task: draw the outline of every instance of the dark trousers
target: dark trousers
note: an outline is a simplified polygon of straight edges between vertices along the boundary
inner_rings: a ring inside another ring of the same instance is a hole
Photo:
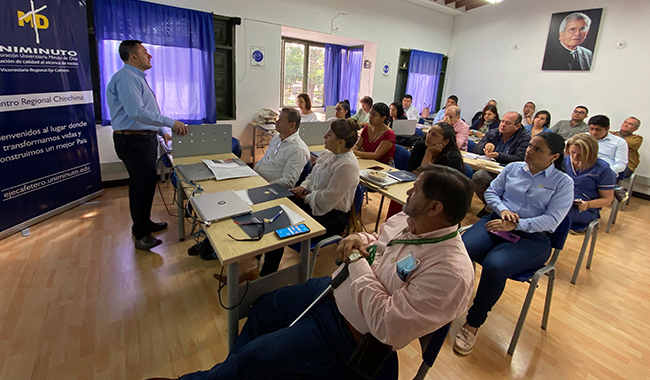
[[[154,135],[149,136],[143,135],[127,135],[113,134],[114,145],[117,155],[124,163],[129,174],[129,207],[133,224],[132,233],[137,240],[149,234],[152,223],[150,217],[157,179],[156,164],[158,138]]]
[[[301,199],[294,197],[290,197],[291,200],[313,218],[326,229],[326,234],[318,237],[318,241],[336,235],[340,235],[345,229],[348,223],[349,213],[346,213],[339,210],[332,210],[321,216],[314,216],[310,206]],[[277,271],[284,252],[284,247],[276,250],[265,253],[264,263],[259,275],[263,276]]]
[[[590,209],[581,212],[574,204],[570,209],[568,215],[571,220],[571,230],[578,231],[582,231],[594,220],[600,217],[599,209]]]
[[[536,270],[542,267],[550,256],[551,247],[548,235],[543,233],[527,233],[513,230],[521,239],[516,243],[511,243],[487,231],[485,225],[488,221],[499,218],[495,212],[488,216],[481,219],[463,234],[462,238],[471,259],[483,265],[480,281],[472,307],[468,310],[467,322],[470,326],[478,328],[485,322],[488,313],[498,300],[503,292],[508,278],[514,275],[527,271]]]
[[[630,177],[634,172],[627,167],[626,168],[623,172],[622,172],[618,174],[617,178],[617,182]]]
[[[489,187],[491,183],[497,176],[497,174],[481,169],[475,172],[472,177],[472,181],[474,182],[475,188],[475,193],[484,204],[488,204],[485,200],[484,193]]]
[[[247,321],[226,360],[207,371],[193,373],[180,377],[184,380],[237,379],[358,379],[359,377],[344,367],[356,346],[356,342],[338,309],[333,297],[327,296],[293,327],[288,327],[295,319],[330,283],[330,277],[322,277],[292,286],[279,289],[261,296],[256,300],[249,313]],[[396,372],[393,378],[397,379],[396,355],[394,354],[382,372],[391,370]]]

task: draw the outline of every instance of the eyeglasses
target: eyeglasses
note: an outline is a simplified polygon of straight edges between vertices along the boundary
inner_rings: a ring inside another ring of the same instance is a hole
[[[256,220],[256,221],[245,223],[234,221],[234,223],[240,225],[240,226],[247,225],[254,225],[258,226],[257,236],[256,237],[243,239],[236,238],[229,234],[227,235],[232,239],[238,241],[257,241],[261,240],[265,233],[265,223],[262,221]]]
[[[336,106],[335,111],[343,111],[343,108],[339,107],[337,107]]]
[[[575,110],[574,109],[573,113],[580,114],[586,114],[586,113],[585,111]]]

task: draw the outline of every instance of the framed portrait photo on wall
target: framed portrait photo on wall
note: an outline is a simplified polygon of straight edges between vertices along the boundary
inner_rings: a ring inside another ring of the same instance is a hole
[[[551,18],[545,53],[541,70],[570,71],[590,71],[595,58],[594,52],[602,15],[603,8],[554,13]]]

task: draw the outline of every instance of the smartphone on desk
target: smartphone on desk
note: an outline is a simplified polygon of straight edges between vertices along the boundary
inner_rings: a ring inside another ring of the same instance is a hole
[[[275,232],[278,237],[278,238],[282,239],[309,232],[310,231],[308,227],[303,223],[293,226],[291,226],[276,230]]]

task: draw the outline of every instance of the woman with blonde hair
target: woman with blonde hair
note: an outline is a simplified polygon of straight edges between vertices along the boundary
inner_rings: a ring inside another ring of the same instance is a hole
[[[589,134],[578,134],[571,137],[566,144],[564,164],[568,175],[574,180],[574,202],[568,214],[572,222],[571,230],[582,231],[588,226],[590,222],[600,217],[600,209],[610,204],[613,200],[614,190],[616,183],[616,175],[611,169],[608,163],[598,157],[598,150],[599,146],[597,140]]]

